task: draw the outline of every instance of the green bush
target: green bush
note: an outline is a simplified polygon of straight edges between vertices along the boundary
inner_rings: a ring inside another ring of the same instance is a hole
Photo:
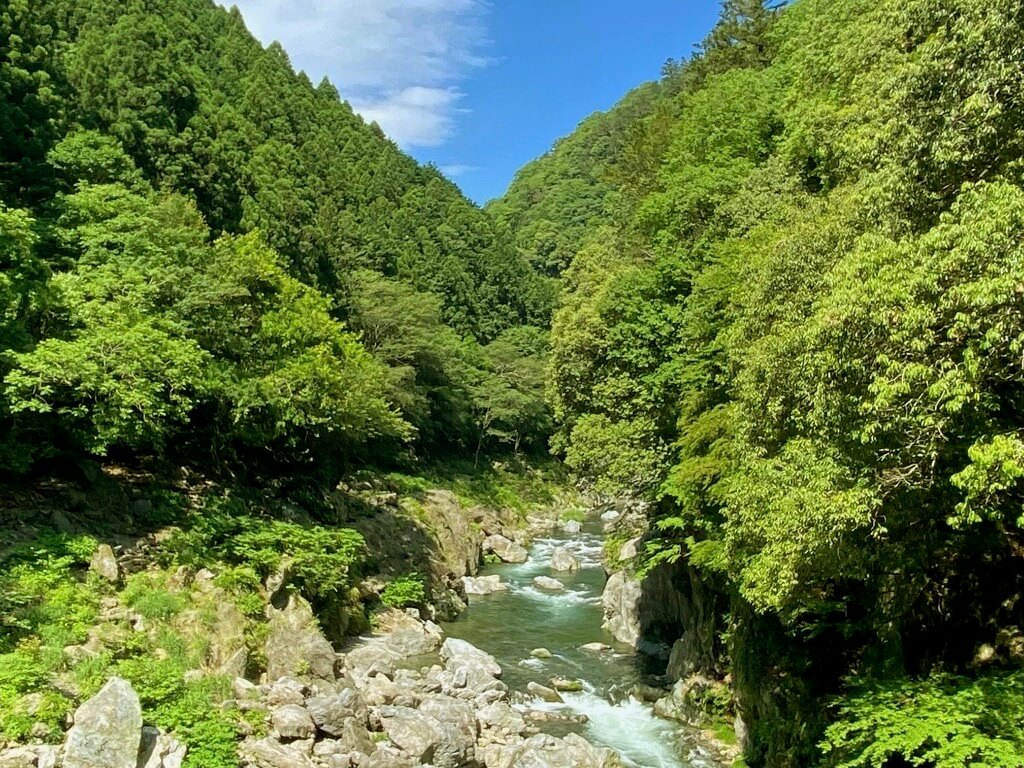
[[[422,576],[414,573],[399,577],[387,585],[381,594],[381,601],[389,607],[400,608],[422,605],[425,600],[425,588]]]
[[[155,707],[179,697],[185,689],[184,675],[185,669],[179,661],[168,659],[156,659],[145,656],[139,656],[120,661],[116,667],[117,674],[131,682],[137,693],[144,708]]]
[[[989,768],[1020,768],[1024,745],[1024,671],[990,674],[973,679],[938,674],[922,681],[895,681],[862,688],[840,702],[837,707],[838,720],[828,728],[821,746],[827,765],[842,768],[886,768],[897,763],[932,768],[964,768],[978,766]]]
[[[184,763],[184,768],[238,768],[237,752],[238,730],[225,714],[213,703],[229,697],[228,685],[223,678],[205,678],[183,687],[177,696],[162,703],[151,711],[154,724],[165,730],[173,733],[190,747]]]
[[[314,524],[306,525],[268,518],[249,512],[241,501],[234,499],[214,499],[202,510],[194,514],[190,529],[177,537],[173,544],[183,561],[206,565],[212,560],[219,560],[230,566],[247,566],[262,579],[276,571],[286,559],[290,560],[295,584],[309,597],[329,598],[342,592],[349,586],[353,573],[361,563],[365,552],[365,541],[357,531],[343,528],[332,528]]]

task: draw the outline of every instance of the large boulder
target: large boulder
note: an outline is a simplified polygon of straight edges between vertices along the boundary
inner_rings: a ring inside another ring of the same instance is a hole
[[[283,744],[272,738],[268,737],[260,740],[246,740],[240,746],[240,752],[248,764],[260,768],[317,768],[301,747]]]
[[[458,733],[458,738],[453,740],[458,746],[461,753],[470,753],[475,743],[478,732],[478,726],[475,707],[469,702],[441,695],[432,695],[424,699],[419,706],[419,711],[444,724],[451,726]]]
[[[556,547],[552,553],[550,564],[551,569],[557,572],[574,572],[580,569],[580,561],[568,551],[561,547]]]
[[[425,516],[430,522],[430,528],[437,541],[437,553],[443,560],[443,565],[448,572],[458,576],[475,574],[481,559],[481,534],[472,527],[470,517],[452,492],[447,490],[429,490],[423,506]]]
[[[441,648],[440,655],[447,671],[453,675],[456,687],[462,687],[477,691],[493,688],[495,681],[502,675],[502,669],[493,657],[464,640],[453,638],[447,638]]]
[[[606,583],[602,597],[604,616],[603,628],[611,633],[619,642],[636,647],[640,640],[641,628],[639,611],[642,592],[641,583],[625,572],[621,571],[613,574]]]
[[[502,561],[508,563],[523,563],[527,561],[529,556],[527,550],[522,546],[499,534],[493,534],[484,539],[483,544],[483,551],[492,553]]]
[[[287,704],[273,711],[272,716],[272,725],[283,740],[298,740],[312,738],[316,732],[316,727],[309,711],[302,706],[294,704]]]
[[[306,707],[318,729],[329,736],[340,738],[346,733],[347,723],[354,722],[365,726],[367,722],[367,707],[361,693],[354,688],[343,688],[337,695],[313,697],[306,701]]]
[[[468,737],[454,722],[443,722],[427,712],[407,707],[388,706],[380,708],[380,721],[391,742],[406,755],[420,763],[427,763],[438,768],[457,768],[474,764],[475,735]]]
[[[281,677],[297,675],[332,681],[335,677],[336,654],[331,644],[323,634],[307,601],[297,595],[291,594],[283,609],[269,608],[269,633],[264,647],[267,661],[267,676],[271,681]]]
[[[0,750],[0,768],[37,768],[38,762],[38,756],[35,750],[29,747],[20,746],[7,750]]]
[[[444,638],[444,633],[440,626],[431,621],[421,622],[417,621],[415,625],[407,629],[401,629],[387,636],[385,643],[390,652],[397,653],[402,659],[427,654],[436,651]]]
[[[75,713],[73,726],[67,734],[63,764],[67,768],[137,768],[143,724],[140,702],[138,696],[128,681],[113,676],[95,696],[81,705]]]
[[[487,595],[502,591],[506,591],[509,589],[508,585],[502,582],[499,574],[473,577],[467,576],[462,577],[462,581],[467,595]]]
[[[591,745],[578,734],[571,733],[561,739],[545,734],[538,734],[522,742],[510,745],[491,745],[484,750],[484,762],[487,768],[574,768],[619,768],[623,765],[617,754],[607,748],[597,748]]]
[[[481,741],[485,740],[489,742],[508,743],[526,732],[527,725],[521,713],[513,708],[507,702],[499,701],[483,706],[475,712],[482,735]]]
[[[565,589],[565,585],[560,580],[545,576],[537,576],[532,581],[533,585],[540,589],[551,591],[561,591]]]

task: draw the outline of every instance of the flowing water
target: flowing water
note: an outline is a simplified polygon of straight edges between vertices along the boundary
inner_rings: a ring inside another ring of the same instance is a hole
[[[479,575],[500,574],[511,590],[486,596],[470,596],[470,608],[456,621],[444,626],[448,635],[464,639],[493,655],[504,670],[503,679],[513,692],[513,700],[533,708],[587,715],[586,725],[545,724],[544,730],[559,735],[574,729],[595,744],[616,749],[627,766],[638,768],[703,768],[713,764],[684,743],[679,724],[655,717],[650,706],[629,695],[632,688],[662,671],[652,661],[622,645],[601,654],[580,650],[582,644],[600,642],[615,646],[613,639],[602,628],[601,594],[606,577],[601,567],[602,539],[599,525],[590,521],[579,535],[560,534],[533,542],[529,561],[520,565],[487,565]],[[556,676],[583,680],[583,692],[561,694],[565,704],[549,704],[529,697],[525,692],[530,680],[545,685]],[[570,551],[583,565],[577,573],[553,573],[549,566],[551,554],[558,545]],[[532,585],[534,576],[552,576],[565,583],[565,592],[547,592]],[[542,646],[554,655],[549,659],[533,658],[531,651]]]

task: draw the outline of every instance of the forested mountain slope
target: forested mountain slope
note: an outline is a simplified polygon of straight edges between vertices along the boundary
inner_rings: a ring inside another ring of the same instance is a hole
[[[215,455],[269,447],[282,460],[366,451],[389,457],[403,444],[476,448],[482,443],[543,444],[547,425],[539,379],[547,326],[552,292],[550,281],[536,276],[494,224],[433,168],[420,166],[353,112],[328,82],[313,86],[276,44],[264,50],[245,29],[240,15],[205,0],[121,3],[11,0],[0,11],[0,193],[4,271],[0,279],[0,362],[4,465],[24,469],[34,457],[78,451],[159,453],[180,444],[215,446]]]
[[[490,210],[513,227],[524,257],[557,272],[571,251],[553,324],[549,390],[557,421],[556,447],[576,471],[606,493],[640,493],[658,505],[640,571],[675,561],[694,601],[698,583],[717,594],[712,636],[704,638],[698,672],[733,680],[735,710],[749,726],[748,759],[756,765],[932,766],[1019,765],[1024,748],[1022,648],[1024,565],[1021,287],[1024,283],[1024,7],[1013,1],[796,0],[781,9],[753,0],[726,0],[720,25],[688,63],[669,65],[662,82],[637,90],[608,115],[592,118],[526,170]],[[565,242],[546,243],[547,233],[568,233]]]

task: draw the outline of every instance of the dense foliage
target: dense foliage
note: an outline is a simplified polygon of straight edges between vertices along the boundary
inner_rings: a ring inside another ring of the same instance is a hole
[[[352,111],[327,81],[315,87],[292,69],[279,45],[264,49],[247,33],[239,14],[204,0],[176,0],[155,12],[149,4],[14,0],[0,10],[0,372],[1,469],[23,471],[41,457],[82,453],[206,457],[231,466],[242,458],[284,463],[343,460],[358,454],[389,460],[410,443],[421,450],[543,446],[549,425],[542,394],[544,342],[507,345],[502,338],[540,338],[550,312],[552,285],[517,257],[510,239],[433,168],[419,166]]]
[[[659,503],[655,531],[645,547],[652,562],[683,560],[726,594],[732,615],[720,618],[736,672],[738,710],[752,726],[747,759],[759,765],[1019,765],[1021,733],[989,712],[1008,707],[1019,721],[1021,703],[997,668],[1024,660],[996,635],[1024,627],[1021,495],[1024,462],[1021,356],[1024,346],[1020,293],[1024,278],[1024,66],[1024,11],[1018,2],[798,0],[782,8],[755,0],[727,0],[718,26],[689,61],[668,63],[661,82],[638,89],[608,114],[595,116],[523,172],[493,212],[512,227],[524,257],[563,276],[563,293],[553,321],[549,387],[558,429],[554,447],[603,493],[638,492]],[[820,700],[876,678],[888,681],[875,693],[859,692],[835,711],[825,756],[814,746],[824,727]],[[941,669],[963,677],[926,678]]]

